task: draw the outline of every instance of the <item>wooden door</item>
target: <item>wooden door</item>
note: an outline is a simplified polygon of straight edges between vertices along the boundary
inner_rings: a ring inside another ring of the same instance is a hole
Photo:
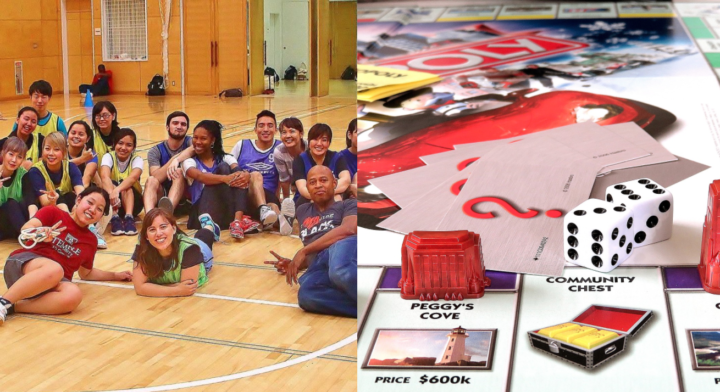
[[[216,47],[217,92],[230,88],[240,88],[247,95],[247,75],[248,71],[247,54],[247,8],[245,0],[216,0],[217,7],[216,18],[217,24]]]
[[[330,79],[340,79],[343,72],[349,65],[356,69],[357,51],[357,2],[334,1],[330,3],[330,13],[332,17],[330,21],[331,45],[330,64]]]
[[[185,65],[186,94],[214,95],[217,87],[214,57],[215,33],[215,9],[213,1],[201,0],[185,0],[184,20],[184,35],[185,47],[184,51]]]

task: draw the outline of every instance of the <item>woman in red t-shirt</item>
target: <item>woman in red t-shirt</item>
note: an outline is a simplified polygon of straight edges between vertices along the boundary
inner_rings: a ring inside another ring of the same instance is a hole
[[[132,275],[131,271],[117,272],[104,271],[93,267],[94,258],[97,247],[97,238],[87,227],[97,222],[109,211],[109,195],[99,187],[89,186],[77,196],[75,207],[71,213],[66,212],[53,205],[44,207],[23,226],[23,230],[36,228],[36,233],[42,233],[46,238],[30,249],[20,249],[12,252],[5,264],[4,276],[8,289],[6,293],[0,297],[0,326],[5,321],[6,316],[15,312],[42,314],[62,314],[72,312],[82,301],[82,294],[77,285],[71,283],[73,274],[77,271],[82,280],[109,281],[131,281]]]

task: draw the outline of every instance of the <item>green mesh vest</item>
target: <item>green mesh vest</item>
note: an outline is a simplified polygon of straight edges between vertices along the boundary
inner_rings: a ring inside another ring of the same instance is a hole
[[[16,171],[15,177],[12,183],[8,184],[6,182],[0,190],[0,205],[4,204],[10,199],[14,199],[19,202],[23,201],[22,200],[22,178],[27,172],[21,165]]]
[[[148,280],[152,283],[163,285],[179,283],[181,278],[182,264],[182,260],[184,252],[189,246],[197,245],[196,240],[187,236],[182,234],[178,234],[179,246],[178,259],[171,270],[165,271],[163,275],[157,278],[152,278]],[[198,287],[202,287],[206,283],[208,279],[205,268],[204,263],[201,262],[198,279]]]

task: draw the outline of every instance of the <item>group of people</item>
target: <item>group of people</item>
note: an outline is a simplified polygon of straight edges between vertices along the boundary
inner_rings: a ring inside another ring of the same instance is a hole
[[[265,230],[277,230],[283,235],[291,235],[296,218],[303,247],[290,259],[272,252],[276,260],[266,261],[286,276],[288,284],[300,283],[298,301],[301,308],[311,312],[356,317],[357,214],[356,193],[357,155],[357,122],[352,119],[345,135],[347,149],[337,152],[329,150],[333,132],[327,124],[312,125],[305,140],[302,121],[292,116],[278,123],[273,112],[264,109],[255,117],[255,139],[241,139],[228,154],[224,149],[220,122],[205,119],[197,123],[189,137],[190,117],[180,110],[166,116],[167,139],[147,151],[149,173],[143,190],[141,179],[145,160],[136,154],[137,138],[134,130],[119,127],[117,108],[109,101],[100,101],[93,106],[91,122],[75,121],[67,129],[61,118],[47,110],[53,87],[45,81],[36,81],[29,88],[32,105],[19,110],[11,135],[0,140],[0,239],[18,237],[23,248],[12,252],[5,264],[4,276],[8,289],[0,298],[0,325],[14,312],[60,314],[73,311],[83,299],[80,289],[71,280],[76,271],[83,280],[132,281],[138,296],[188,296],[207,283],[213,257],[213,243],[219,241],[221,230],[228,229],[235,240]],[[108,247],[103,235],[109,223],[111,235],[137,235],[133,271],[109,272],[94,268],[96,249]],[[188,229],[198,229],[192,237],[181,232],[174,217],[188,215]],[[138,236],[135,219],[145,210]],[[308,269],[301,277],[297,271]]]

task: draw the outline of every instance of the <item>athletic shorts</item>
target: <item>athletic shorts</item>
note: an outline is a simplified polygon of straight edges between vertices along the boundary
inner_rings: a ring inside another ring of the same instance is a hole
[[[44,257],[31,252],[23,252],[10,256],[6,261],[3,274],[7,288],[9,288],[19,280],[23,275],[23,265],[35,259]],[[32,297],[32,299],[53,290],[51,289]],[[69,282],[71,281],[64,277],[60,281]]]

